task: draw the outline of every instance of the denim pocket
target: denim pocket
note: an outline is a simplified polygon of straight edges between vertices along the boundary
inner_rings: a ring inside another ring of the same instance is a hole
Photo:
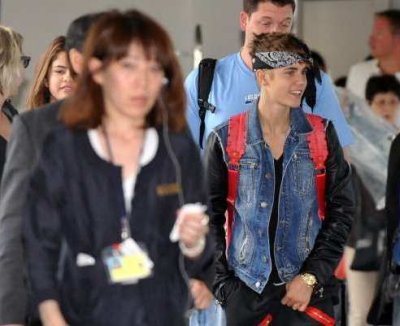
[[[242,159],[240,162],[240,173],[238,189],[238,202],[246,203],[247,204],[254,203],[256,199],[255,198],[256,195],[257,175],[259,168],[259,161],[255,159]]]
[[[298,152],[293,155],[294,175],[293,181],[294,185],[294,191],[300,195],[304,195],[308,193],[312,188],[311,188],[314,184],[315,180],[314,179],[314,166],[309,156],[309,152]]]

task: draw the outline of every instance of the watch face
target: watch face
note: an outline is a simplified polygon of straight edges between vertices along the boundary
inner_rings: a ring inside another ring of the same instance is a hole
[[[312,274],[304,273],[305,274],[301,274],[302,278],[307,285],[310,286],[315,286],[317,283],[316,277],[313,275]]]

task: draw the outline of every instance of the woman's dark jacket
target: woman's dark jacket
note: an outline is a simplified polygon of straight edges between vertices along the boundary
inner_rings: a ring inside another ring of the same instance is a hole
[[[44,145],[42,156],[32,177],[24,217],[24,235],[29,267],[29,272],[34,296],[37,303],[50,299],[57,300],[68,323],[74,325],[183,325],[185,311],[188,307],[188,289],[184,277],[184,264],[190,277],[197,274],[212,261],[213,251],[208,239],[204,253],[196,260],[182,259],[178,244],[169,241],[169,235],[175,221],[179,207],[177,178],[172,160],[168,154],[161,130],[158,130],[159,142],[157,153],[153,160],[141,169],[137,177],[131,211],[129,215],[132,237],[145,248],[155,265],[152,276],[133,285],[110,285],[100,256],[103,248],[121,241],[121,216],[123,212],[123,194],[120,168],[99,158],[92,148],[86,131],[72,131],[61,127],[48,137]],[[188,135],[170,133],[169,138],[181,170],[181,185],[185,203],[205,202],[202,166],[196,146]],[[77,267],[76,258],[79,253],[86,253],[96,258],[95,266]],[[60,251],[64,257],[59,263]]]

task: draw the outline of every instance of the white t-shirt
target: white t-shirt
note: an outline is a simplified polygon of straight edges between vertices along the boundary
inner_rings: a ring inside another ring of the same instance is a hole
[[[145,133],[143,148],[139,161],[139,167],[138,172],[139,174],[140,168],[148,164],[152,161],[156,154],[158,148],[159,138],[157,132],[154,128],[148,128]],[[131,202],[133,198],[137,174],[133,174],[125,178],[122,185],[123,189],[126,212],[130,212],[131,208]],[[109,162],[109,157],[103,149],[100,142],[99,135],[99,131],[95,129],[88,130],[88,135],[90,143],[93,149],[99,157]]]
[[[378,60],[373,58],[372,60],[364,61],[356,64],[351,67],[349,73],[347,81],[346,88],[356,95],[363,99],[365,99],[366,84],[371,76],[380,75],[382,74],[380,69],[378,65]],[[400,81],[400,72],[395,74],[396,78]]]

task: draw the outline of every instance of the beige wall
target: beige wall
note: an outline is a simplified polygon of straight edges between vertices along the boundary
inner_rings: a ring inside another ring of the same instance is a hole
[[[372,26],[374,13],[388,8],[390,0],[325,0],[321,1],[311,0],[302,0],[301,17],[301,35],[311,48],[318,50],[325,58],[329,67],[329,70],[333,78],[344,75],[347,75],[350,65],[362,60],[369,54],[368,39],[370,31]]]
[[[1,0],[1,23],[12,27],[24,36],[24,51],[32,57],[32,63],[26,72],[26,81],[19,97],[24,97],[26,88],[33,73],[34,66],[42,52],[50,41],[58,35],[64,34],[70,21],[84,13],[104,10],[114,8],[125,9],[135,7],[142,10],[156,18],[168,31],[171,35],[180,58],[183,71],[186,75],[192,68],[193,64],[192,54],[194,43],[194,29],[196,24],[200,23],[203,28],[204,51],[206,56],[219,57],[233,51],[237,51],[240,45],[240,36],[238,24],[238,17],[241,5],[241,0],[164,0],[157,1],[141,0],[69,0],[65,1],[55,0]],[[18,99],[14,101],[21,107],[23,101]]]

